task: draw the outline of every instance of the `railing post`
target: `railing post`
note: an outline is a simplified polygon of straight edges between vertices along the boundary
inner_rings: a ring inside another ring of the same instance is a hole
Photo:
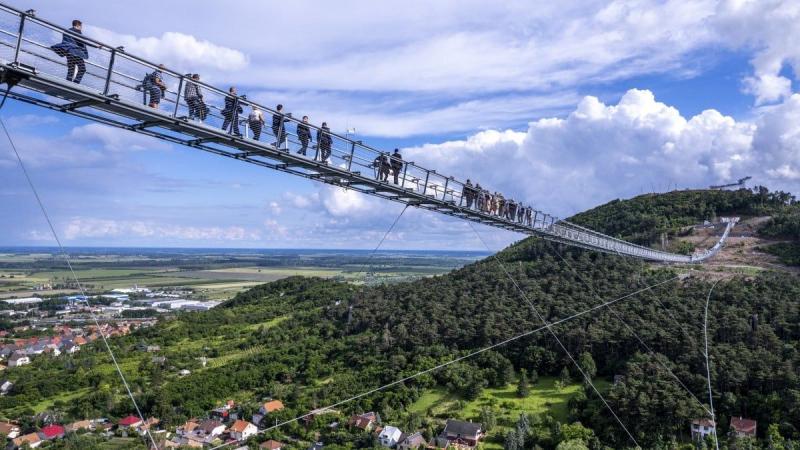
[[[117,50],[121,48],[121,47],[111,49],[111,54],[104,87],[103,95],[108,95],[110,87],[111,80],[113,73],[113,68],[115,61]]]
[[[446,180],[443,191],[443,201],[446,201],[447,189],[449,182],[452,177],[447,177]]]
[[[18,31],[17,43],[16,44],[14,58],[14,64],[17,64],[19,62],[18,60],[22,42],[24,27],[27,16],[27,13],[22,13],[21,16],[20,23]]]
[[[178,90],[177,93],[173,115],[173,117],[177,117],[178,110],[184,83],[184,79],[185,79],[184,75],[181,75],[180,77]]]
[[[348,159],[347,170],[349,173],[351,170],[352,164],[354,156],[355,147],[356,143],[355,141],[351,141],[351,147],[350,154]]]
[[[408,165],[413,163],[404,163],[403,176],[403,183],[402,181],[401,187],[405,188],[405,184],[407,171]]]
[[[429,180],[430,170],[426,169],[426,174],[425,181],[423,186],[423,190],[422,194],[425,195],[426,195],[428,182]]]

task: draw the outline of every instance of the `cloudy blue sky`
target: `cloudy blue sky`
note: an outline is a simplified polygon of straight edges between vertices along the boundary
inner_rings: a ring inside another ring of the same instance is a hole
[[[241,92],[270,104],[280,102],[289,110],[330,124],[335,132],[355,127],[359,138],[381,148],[401,147],[408,158],[450,174],[475,180],[562,217],[610,200],[673,187],[701,187],[750,175],[755,183],[800,193],[800,2],[767,0],[691,1],[427,1],[238,1],[223,9],[215,1],[150,1],[66,0],[57,2],[6,0],[10,5],[63,24],[80,17],[87,34],[183,71],[200,72],[206,81],[221,86],[236,84]],[[400,210],[400,206],[83,121],[11,102],[2,112],[66,245],[291,248],[372,248]],[[6,142],[0,144],[0,245],[52,245],[52,238]],[[384,247],[393,248],[483,249],[467,225],[423,211],[408,211]],[[485,229],[486,235],[497,248],[521,236]]]

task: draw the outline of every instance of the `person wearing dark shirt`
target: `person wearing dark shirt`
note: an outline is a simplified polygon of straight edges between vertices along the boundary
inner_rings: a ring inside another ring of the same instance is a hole
[[[82,22],[76,19],[72,21],[72,28],[70,28],[70,34],[64,33],[62,36],[62,42],[49,47],[59,56],[66,57],[67,63],[67,70],[66,79],[79,84],[86,71],[85,59],[88,59],[88,53],[86,43],[76,35],[82,35]]]
[[[285,123],[289,121],[286,114],[283,113],[283,105],[279,103],[276,107],[276,113],[273,114],[272,119],[272,129],[273,133],[276,138],[276,143],[274,144],[279,150],[283,144],[286,140],[287,133],[285,127]],[[291,113],[287,116],[291,117]]]
[[[152,108],[158,108],[162,97],[163,97],[166,92],[166,85],[163,81],[162,75],[162,71],[166,67],[162,64],[152,72],[146,75],[141,85],[145,96],[149,93],[150,99],[148,105]],[[145,103],[147,103],[146,98],[145,99]]]
[[[197,83],[200,79],[199,74],[193,74],[190,80],[187,80],[184,90],[184,98],[188,107],[188,114],[189,120],[198,119],[196,120],[204,121],[207,113],[207,107],[203,100],[203,94],[200,85]]]
[[[239,103],[239,99],[237,95],[236,87],[231,87],[229,90],[229,94],[225,99],[225,106],[222,112],[224,119],[222,129],[227,131],[230,125],[231,127],[231,133],[237,136],[241,136],[239,128],[239,114],[243,113],[243,108]]]
[[[323,163],[327,164],[327,158],[331,155],[332,147],[332,136],[330,135],[330,131],[326,122],[322,122],[322,128],[317,131],[317,151],[315,156],[315,160],[319,159]]]
[[[462,198],[464,198],[466,202],[466,208],[472,208],[473,201],[474,195],[473,186],[469,178],[463,186],[462,191]]]
[[[296,152],[304,156],[305,156],[307,151],[308,146],[312,139],[311,131],[308,125],[308,116],[303,116],[302,123],[298,124],[296,128],[296,134],[301,144],[301,148]]]
[[[399,152],[399,149],[396,148],[391,156],[390,160],[390,164],[393,177],[394,184],[399,184],[399,174],[403,167],[403,160],[402,156]]]

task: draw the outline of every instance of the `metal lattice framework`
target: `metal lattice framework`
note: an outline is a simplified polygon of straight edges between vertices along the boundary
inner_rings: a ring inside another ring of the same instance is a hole
[[[204,151],[432,211],[573,246],[648,260],[675,263],[695,263],[704,261],[718,252],[738,218],[722,219],[728,225],[715,247],[690,256],[670,253],[627,242],[568,222],[532,208],[527,216],[503,217],[478,207],[465,183],[406,160],[397,174],[397,184],[390,180],[381,181],[375,162],[388,154],[367,145],[259,104],[235,93],[223,91],[194,78],[128,53],[121,47],[116,47],[83,36],[35,16],[33,11],[23,12],[0,3],[0,75],[8,87],[9,98]],[[61,57],[54,48],[63,38],[86,45],[85,58]],[[157,87],[145,75],[158,72]],[[262,131],[268,142],[257,140]],[[308,132],[297,132],[304,125]],[[153,97],[159,99],[153,108]]]

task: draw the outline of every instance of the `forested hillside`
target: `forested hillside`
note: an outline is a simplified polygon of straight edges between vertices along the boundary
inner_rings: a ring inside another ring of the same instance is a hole
[[[114,346],[145,411],[172,425],[200,415],[223,400],[234,398],[253,410],[258,398],[280,398],[287,406],[276,418],[288,419],[426,369],[543,325],[504,272],[503,266],[548,321],[553,322],[644,287],[676,277],[680,269],[651,266],[639,261],[559,246],[529,238],[492,257],[445,275],[412,282],[366,288],[317,279],[296,277],[256,287],[211,311],[187,314],[114,341]],[[707,403],[702,338],[703,307],[712,282],[699,276],[671,280],[661,286],[553,327],[564,344],[605,392],[607,400],[643,447],[673,449],[687,440],[690,420],[705,416],[700,402]],[[754,276],[726,278],[712,292],[709,320],[714,401],[722,436],[732,415],[757,419],[760,442],[748,448],[768,448],[767,434],[800,441],[800,279],[781,273],[763,272]],[[409,408],[434,388],[467,402],[486,389],[516,383],[521,373],[557,377],[565,383],[581,382],[579,373],[548,333],[540,332],[338,407],[342,414],[377,410],[385,422],[435,435],[446,417]],[[132,410],[101,347],[17,369],[8,375],[17,383],[12,395],[0,398],[0,415],[32,416],[34,404],[77,392],[51,409],[71,418],[108,414],[119,418]],[[690,191],[616,201],[574,217],[576,222],[619,236],[647,242],[656,233],[699,222],[713,215],[782,212],[792,200],[763,192]],[[503,433],[490,433],[488,443],[518,450],[555,447],[565,441],[591,448],[625,448],[633,445],[590,388],[584,386],[570,402],[565,423],[580,422],[584,427],[560,424],[547,414],[524,417],[524,428],[504,417],[496,426],[516,430],[512,444]],[[371,446],[373,442],[344,430],[331,430],[323,417],[307,425],[295,423],[267,434],[275,438],[324,439],[327,448]],[[479,421],[503,415],[503,404],[488,405],[478,413],[453,411],[462,418]],[[162,366],[136,347],[143,343],[160,345],[168,362]],[[698,399],[686,392],[663,366],[669,367]],[[186,378],[175,375],[180,367],[193,370]],[[656,353],[647,352],[634,333]],[[204,368],[198,358],[208,358]]]

